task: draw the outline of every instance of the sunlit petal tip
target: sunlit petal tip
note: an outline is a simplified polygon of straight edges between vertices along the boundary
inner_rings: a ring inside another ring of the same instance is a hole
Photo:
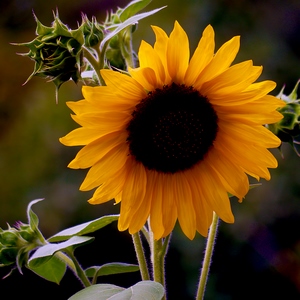
[[[182,27],[176,19],[174,23],[174,27],[173,31],[177,31],[177,30],[181,31],[185,33],[184,29]]]
[[[223,221],[227,223],[232,224],[234,223],[235,219],[231,211],[227,211],[229,212],[223,212],[221,216],[220,214],[219,216]]]
[[[100,204],[98,200],[94,198],[92,198],[87,201],[89,204],[95,205]]]
[[[208,24],[205,28],[203,32],[203,35],[205,35],[209,33],[209,34],[213,33],[214,35],[214,30],[211,24]]]
[[[118,222],[118,225],[117,226],[119,231],[124,231],[128,229],[128,225],[126,225],[121,221],[121,217]]]
[[[184,234],[191,240],[193,240],[195,238],[196,232],[195,230],[190,230],[192,231],[184,231]]]
[[[59,137],[59,142],[62,143],[62,144],[67,146],[67,142],[65,137],[61,137],[60,139]]]
[[[66,166],[72,169],[79,169],[80,168],[78,164],[78,161],[75,159],[73,160]]]
[[[87,202],[92,205],[97,205],[102,204],[111,200],[112,199],[108,199],[98,198],[93,197],[91,198],[90,198]]]

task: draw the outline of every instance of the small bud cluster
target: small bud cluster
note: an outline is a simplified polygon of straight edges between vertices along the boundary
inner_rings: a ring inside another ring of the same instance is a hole
[[[4,230],[0,228],[0,267],[16,264],[19,269],[26,263],[29,254],[31,250],[32,250],[41,244],[37,234],[28,224],[23,224],[22,222],[18,222],[16,226],[12,227],[8,225],[8,229]]]
[[[86,15],[82,13],[82,23],[81,27],[84,37],[84,45],[89,48],[90,47],[92,48],[100,44],[104,37],[104,26],[98,23],[95,17],[92,17],[92,21],[90,21]]]
[[[124,8],[119,8],[114,12],[108,13],[104,22],[100,23],[93,16],[91,20],[84,14],[82,14],[82,21],[76,30],[72,30],[60,20],[58,12],[54,13],[54,21],[50,27],[44,25],[34,16],[37,24],[36,31],[37,37],[30,42],[24,43],[15,43],[15,45],[29,47],[29,52],[20,55],[26,56],[35,61],[34,72],[28,77],[27,82],[34,76],[39,76],[47,79],[56,85],[56,92],[63,83],[71,79],[76,83],[81,80],[85,85],[106,85],[101,75],[100,70],[105,68],[116,69],[120,71],[127,72],[129,67],[134,67],[137,57],[132,48],[132,33],[136,30],[138,21],[159,11],[161,8],[146,13],[138,14],[136,13],[142,9],[150,3],[150,1],[132,1]]]
[[[286,95],[282,92],[284,92],[284,86],[277,97],[285,101],[286,105],[278,111],[285,117],[277,123],[269,125],[269,129],[280,138],[282,142],[286,142],[290,144],[296,152],[299,157],[300,155],[300,99],[297,99],[297,91],[300,80],[299,80],[290,95]]]

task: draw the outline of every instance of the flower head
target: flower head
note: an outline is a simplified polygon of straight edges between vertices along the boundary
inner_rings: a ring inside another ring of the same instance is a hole
[[[80,28],[76,30],[71,30],[59,20],[58,12],[56,12],[54,21],[51,27],[44,26],[34,15],[37,25],[36,32],[37,36],[33,41],[26,43],[20,43],[15,45],[25,46],[29,48],[29,52],[21,55],[26,56],[35,61],[34,71],[27,80],[28,81],[34,76],[38,76],[48,78],[50,82],[52,80],[58,89],[64,82],[65,82],[71,79],[76,83],[81,78],[80,74],[80,70],[82,63],[82,46],[84,43],[84,39],[83,34]]]
[[[280,140],[263,125],[276,122],[283,117],[276,109],[284,105],[283,101],[267,94],[276,87],[273,81],[255,82],[262,72],[262,67],[253,66],[250,60],[230,66],[239,50],[239,37],[235,37],[226,43],[215,53],[214,32],[212,26],[207,26],[192,57],[190,58],[188,37],[177,21],[169,37],[160,27],[152,26],[157,40],[153,47],[143,40],[138,53],[140,67],[129,70],[130,76],[111,70],[102,70],[101,74],[106,82],[106,86],[92,87],[83,87],[84,100],[67,103],[75,114],[72,118],[81,126],[59,140],[64,144],[70,146],[80,145],[84,146],[69,165],[70,168],[91,168],[80,188],[83,191],[97,188],[89,202],[93,204],[99,204],[114,198],[116,202],[121,204],[118,226],[119,230],[129,229],[129,233],[135,233],[149,220],[155,239],[167,236],[173,229],[177,220],[186,236],[192,239],[197,231],[206,237],[214,210],[223,221],[230,223],[234,222],[229,199],[229,193],[236,196],[241,200],[250,189],[247,174],[257,178],[271,179],[268,169],[277,167],[277,161],[267,149],[280,146]]]

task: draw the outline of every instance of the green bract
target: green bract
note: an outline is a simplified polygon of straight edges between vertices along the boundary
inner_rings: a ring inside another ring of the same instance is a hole
[[[285,117],[277,123],[269,125],[269,129],[280,138],[282,142],[288,142],[294,149],[298,156],[300,156],[300,99],[297,99],[297,91],[300,81],[299,79],[290,95],[286,95],[282,92],[284,92],[284,86],[277,97],[283,100],[288,104],[282,108],[278,111]]]

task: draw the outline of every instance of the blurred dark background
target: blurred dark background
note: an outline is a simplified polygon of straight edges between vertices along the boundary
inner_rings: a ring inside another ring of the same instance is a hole
[[[70,119],[70,110],[65,106],[65,101],[82,99],[80,86],[70,82],[63,84],[59,92],[59,104],[55,104],[55,86],[39,78],[34,78],[22,86],[33,70],[34,63],[27,58],[16,55],[17,52],[27,52],[26,48],[14,46],[9,43],[31,41],[35,36],[35,23],[32,10],[43,24],[49,26],[53,20],[52,11],[58,9],[61,20],[75,30],[81,21],[81,12],[87,13],[88,17],[96,16],[98,21],[105,20],[106,11],[127,5],[129,1],[121,0],[86,1],[54,0],[43,1],[33,0],[0,1],[0,53],[1,57],[0,104],[0,227],[6,229],[8,223],[12,225],[18,220],[26,222],[26,206],[32,199],[46,198],[33,207],[40,219],[40,227],[46,238],[65,228],[111,213],[118,213],[118,207],[111,202],[97,206],[91,206],[86,201],[92,193],[78,191],[87,170],[70,170],[66,166],[79,150],[75,147],[64,147],[57,139],[78,126]],[[300,299],[300,159],[287,144],[282,146],[283,158],[277,149],[271,150],[278,159],[279,167],[271,171],[272,181],[262,181],[262,187],[251,190],[242,204],[232,198],[232,207],[237,221],[231,225],[221,222],[205,299],[209,300],[252,299]],[[169,34],[176,19],[188,33],[193,52],[206,25],[212,24],[216,32],[217,49],[234,35],[241,35],[241,49],[235,62],[252,59],[255,65],[264,65],[264,72],[260,79],[273,79],[278,85],[272,95],[277,95],[284,84],[286,93],[290,93],[300,76],[300,0],[273,1],[241,0],[185,0],[154,0],[146,10],[168,5],[164,10],[140,22],[138,29],[134,34],[134,46],[137,51],[141,38],[153,44],[154,38],[150,25],[159,25]],[[176,227],[166,262],[169,299],[193,299],[204,249],[205,238],[197,235],[194,241],[189,241]],[[19,299],[20,292],[23,299],[66,299],[81,288],[79,282],[69,272],[59,285],[47,282],[24,268],[24,275],[16,274],[0,282],[1,299]],[[118,233],[115,223],[96,233],[96,241],[75,251],[83,267],[115,261],[137,263],[130,236],[127,232]],[[140,280],[138,272],[125,275],[103,277],[98,281],[127,287]],[[0,269],[1,278],[7,273],[9,269]]]

